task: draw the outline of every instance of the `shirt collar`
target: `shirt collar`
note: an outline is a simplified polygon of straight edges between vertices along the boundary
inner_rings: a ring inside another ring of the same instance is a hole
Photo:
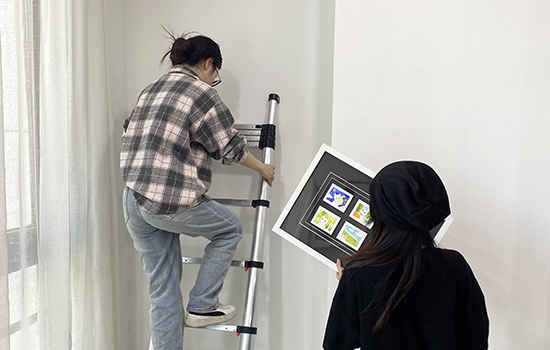
[[[200,80],[197,74],[191,69],[182,65],[176,65],[171,68],[169,72],[172,73],[179,73],[187,75],[193,77],[198,80]]]

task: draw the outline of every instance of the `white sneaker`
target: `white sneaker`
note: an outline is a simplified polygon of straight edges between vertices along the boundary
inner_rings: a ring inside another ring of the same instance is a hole
[[[222,305],[220,304],[217,308],[211,311],[206,312],[202,313],[194,312],[187,312],[186,316],[185,321],[186,326],[191,327],[203,327],[209,325],[221,323],[230,320],[235,317],[236,313],[236,308],[231,305]]]

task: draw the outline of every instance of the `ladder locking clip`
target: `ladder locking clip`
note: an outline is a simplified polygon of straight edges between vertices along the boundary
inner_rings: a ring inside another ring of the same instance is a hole
[[[263,148],[268,147],[274,149],[275,149],[276,129],[276,125],[272,124],[262,124],[261,127],[261,133],[260,137],[259,146],[260,150],[263,150]]]
[[[255,208],[258,206],[263,206],[269,208],[270,204],[270,202],[266,200],[263,200],[259,199],[257,200],[252,200],[252,207]]]
[[[259,261],[245,261],[244,263],[245,271],[246,271],[250,268],[256,268],[263,269],[264,267],[264,263]]]
[[[257,335],[257,328],[255,327],[251,327],[237,326],[237,336],[238,336],[242,333]]]

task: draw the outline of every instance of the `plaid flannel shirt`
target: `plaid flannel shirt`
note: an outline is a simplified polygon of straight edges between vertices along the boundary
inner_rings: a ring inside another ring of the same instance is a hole
[[[143,90],[130,117],[125,120],[120,159],[120,163],[123,179],[128,187],[133,190],[141,208],[153,214],[171,214],[199,204],[206,199],[205,194],[211,185],[211,157],[228,165],[243,161],[247,153],[246,140],[233,126],[234,120],[229,110],[220,98],[215,89],[200,80],[192,70],[182,66],[175,66],[168,72]]]

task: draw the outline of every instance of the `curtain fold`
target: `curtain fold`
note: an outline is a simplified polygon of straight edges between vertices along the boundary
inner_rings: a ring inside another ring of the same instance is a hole
[[[2,120],[0,150],[1,183],[0,188],[0,273],[1,292],[0,311],[3,315],[0,319],[0,349],[29,349],[36,348],[37,340],[37,296],[36,237],[36,203],[35,122],[37,115],[34,72],[35,49],[34,45],[33,0],[15,1],[2,0],[0,4],[1,28],[1,81],[2,99],[0,114]]]
[[[121,213],[116,140],[114,122],[109,106],[104,0],[0,0],[1,29],[9,26],[11,33],[1,35],[14,44],[9,46],[10,60],[6,63],[5,49],[0,41],[0,157],[0,350],[127,349],[131,339],[125,338],[123,330],[132,328],[131,324],[121,322],[124,314],[121,304],[120,252],[133,247],[120,247],[120,234],[126,235]],[[16,72],[7,81],[2,72]]]
[[[71,69],[68,57],[70,48],[69,43],[69,4],[65,1],[46,1],[41,4],[40,20],[41,32],[40,77],[40,134],[39,180],[39,277],[39,309],[40,349],[49,349],[48,344],[54,345],[59,349],[70,349],[71,342],[70,331],[70,310],[69,243],[70,233],[69,226],[71,210],[69,200],[69,164],[68,125],[71,99],[69,86],[70,82]]]
[[[42,105],[47,106],[41,114],[41,161],[40,166],[41,190],[40,195],[41,205],[50,205],[52,211],[46,216],[41,214],[41,231],[64,232],[55,242],[66,252],[62,256],[63,266],[56,265],[60,272],[59,278],[66,281],[53,284],[62,300],[71,300],[64,307],[60,305],[57,317],[65,327],[63,334],[70,334],[70,345],[72,349],[124,349],[118,338],[122,325],[117,321],[120,314],[117,301],[120,282],[118,276],[118,245],[120,201],[113,190],[118,169],[114,156],[115,152],[110,135],[112,122],[108,106],[105,45],[103,15],[103,1],[49,1],[43,11],[42,30],[49,34],[43,37],[42,53],[45,60],[42,67],[48,67],[49,72],[43,71],[41,95]],[[60,334],[56,341],[64,342]],[[53,101],[50,105],[45,100]]]
[[[10,347],[9,327],[10,323],[9,320],[10,312],[9,314],[8,263],[8,251],[7,247],[8,243],[7,234],[7,223],[6,194],[5,165],[4,153],[5,137],[1,137],[0,140],[0,350],[8,350]],[[2,42],[0,39],[0,135],[4,135],[3,110],[3,94],[2,71]]]
[[[73,100],[68,137],[70,164],[69,174],[70,195],[73,211],[71,226],[71,269],[73,312],[72,334],[74,349],[120,349],[118,336],[120,332],[118,301],[120,279],[118,277],[118,248],[120,200],[115,187],[118,171],[115,148],[112,142],[112,120],[108,106],[108,98],[103,0],[72,2],[71,20],[72,26],[71,46],[72,76],[72,92]],[[89,319],[89,315],[93,315],[93,319]]]

